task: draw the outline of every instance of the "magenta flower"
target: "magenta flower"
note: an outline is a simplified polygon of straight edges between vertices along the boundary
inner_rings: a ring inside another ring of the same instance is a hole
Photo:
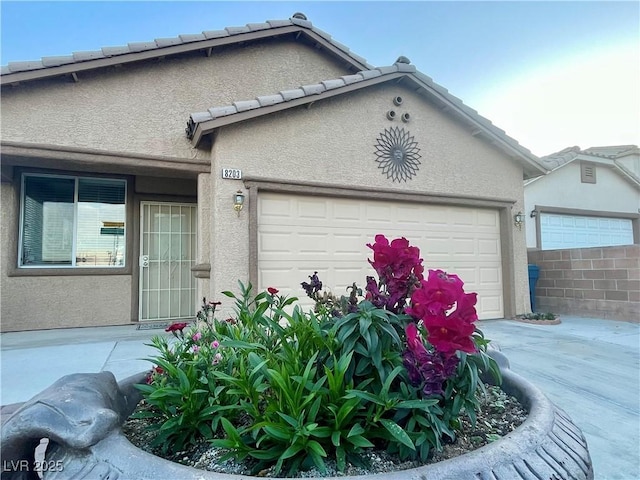
[[[426,315],[440,315],[451,309],[456,302],[464,293],[462,280],[456,275],[447,273],[441,270],[430,270],[428,279],[420,281],[420,287],[414,291],[411,297],[411,306],[406,309],[406,313],[418,319],[422,318]]]
[[[211,344],[211,348],[216,349],[218,348],[220,344],[219,343],[217,340],[214,340]]]
[[[410,245],[408,240],[404,237],[395,239],[390,242],[384,235],[378,234],[375,238],[375,243],[366,245],[373,250],[374,256],[373,260],[368,260],[378,275],[379,279],[378,285],[372,277],[367,277],[367,298],[378,307],[384,307],[391,311],[398,313],[404,309],[407,299],[420,284],[424,270],[419,249]]]
[[[178,322],[172,324],[165,329],[166,332],[172,332],[172,333],[177,331],[182,332],[184,328],[189,324],[185,322]]]
[[[197,332],[192,336],[192,340],[195,342],[199,341],[200,340],[202,336],[201,332]]]

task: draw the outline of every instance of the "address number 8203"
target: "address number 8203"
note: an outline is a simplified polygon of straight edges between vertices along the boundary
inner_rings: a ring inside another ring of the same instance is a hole
[[[225,179],[235,179],[237,180],[242,179],[242,173],[240,169],[229,169],[226,168],[222,169],[222,178]]]

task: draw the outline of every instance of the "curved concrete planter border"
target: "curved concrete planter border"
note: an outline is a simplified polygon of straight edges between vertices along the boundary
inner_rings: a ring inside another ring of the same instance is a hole
[[[593,479],[593,469],[586,441],[581,431],[562,410],[557,407],[536,387],[510,370],[506,359],[500,352],[492,352],[503,372],[503,390],[517,398],[530,411],[527,420],[513,432],[497,441],[459,457],[409,470],[371,475],[376,480],[414,480],[551,479]],[[150,454],[132,445],[122,433],[119,427],[88,448],[76,449],[51,442],[45,458],[52,465],[64,465],[64,470],[44,472],[44,479],[95,478],[150,480],[169,478],[185,480],[258,480],[258,477],[215,473],[196,469],[171,462]],[[133,385],[144,380],[145,373],[127,378],[117,385],[121,400],[117,406],[121,419],[127,418],[141,399]],[[329,477],[325,480],[363,480],[362,476]],[[1,478],[35,478],[8,475]],[[102,372],[111,376],[110,381],[115,382],[110,372]],[[104,382],[104,376],[99,379]]]

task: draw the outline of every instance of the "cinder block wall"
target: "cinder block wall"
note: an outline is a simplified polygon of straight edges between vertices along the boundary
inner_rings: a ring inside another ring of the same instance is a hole
[[[640,245],[539,251],[528,251],[528,263],[536,265],[540,268],[540,277],[536,286],[536,311],[629,321],[640,323]]]

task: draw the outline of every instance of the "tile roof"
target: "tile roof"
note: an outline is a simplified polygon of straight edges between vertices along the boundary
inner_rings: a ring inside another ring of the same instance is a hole
[[[605,159],[604,162],[609,164],[613,167],[613,171],[618,173],[624,178],[637,188],[640,187],[640,177],[637,172],[631,170],[621,162],[617,160],[628,155],[640,155],[640,148],[635,145],[622,145],[620,146],[611,146],[591,147],[583,150],[578,146],[569,147],[555,153],[540,158],[539,161],[551,173],[555,171],[577,159],[584,160],[598,161],[598,159]],[[542,177],[528,179],[524,182],[525,186],[529,185]]]
[[[30,76],[22,75],[23,78],[10,79],[4,78],[3,83],[22,81],[48,76],[52,74],[49,70],[59,67],[66,66],[64,74],[74,70],[77,65],[78,69],[93,68],[99,68],[104,66],[104,61],[110,59],[135,62],[135,58],[128,60],[127,56],[144,52],[153,56],[162,56],[167,54],[178,53],[214,46],[216,40],[246,41],[246,36],[258,32],[263,32],[265,36],[274,36],[297,30],[306,32],[349,57],[356,68],[373,68],[365,59],[354,53],[344,45],[336,41],[327,33],[312,25],[303,14],[297,13],[287,20],[269,20],[263,23],[250,23],[244,26],[234,27],[228,27],[222,30],[206,31],[196,34],[185,34],[172,38],[161,38],[146,42],[136,42],[121,46],[104,47],[96,51],[87,51],[75,52],[70,55],[44,57],[39,60],[12,62],[0,67],[0,77],[17,77],[19,73],[32,72]],[[95,63],[99,60],[103,60],[101,64]],[[174,52],[166,51],[174,48]]]
[[[578,146],[569,147],[557,152],[540,158],[540,162],[549,170],[553,170],[562,166],[574,160],[579,156],[591,156],[610,159],[616,159],[631,154],[636,154],[640,153],[640,149],[635,145],[624,145],[620,146],[613,146],[591,147],[583,150]]]
[[[361,70],[354,74],[268,95],[261,96],[251,100],[237,101],[231,105],[211,108],[205,112],[194,113],[190,116],[187,134],[192,135],[198,124],[243,112],[269,107],[275,107],[285,102],[298,101],[304,102],[315,96],[322,95],[327,96],[327,92],[341,92],[350,87],[366,86],[366,82],[379,80],[386,81],[388,77],[400,75],[410,78],[416,85],[418,91],[437,99],[444,106],[450,107],[451,111],[478,128],[477,132],[486,132],[494,143],[518,157],[529,167],[529,174],[538,175],[545,172],[537,157],[505,133],[430,78],[414,68],[406,57],[400,57],[393,66],[375,68],[362,57],[354,53],[346,46],[336,41],[327,33],[317,28],[302,14],[297,13],[287,20],[269,20],[263,23],[252,23],[238,27],[228,27],[223,30],[206,31],[196,34],[185,34],[172,38],[160,38],[153,41],[129,43],[125,46],[105,47],[97,51],[76,52],[70,55],[45,57],[36,61],[12,62],[0,68],[0,83],[8,84],[65,74],[123,63],[211,48],[220,45],[299,32],[347,61],[352,68]]]
[[[370,79],[399,72],[416,72],[415,65],[396,64],[391,67],[385,67],[359,72],[353,75],[346,75],[336,79],[326,80],[315,84],[303,85],[297,88],[286,90],[282,90],[276,94],[259,96],[254,99],[242,101],[237,101],[230,105],[210,108],[206,111],[193,113],[190,117],[190,123],[193,129],[188,129],[187,134],[191,139],[196,124],[232,115],[246,111],[279,104],[297,99],[319,95],[325,92],[361,82]]]
[[[623,145],[619,146],[591,147],[586,149],[582,151],[582,153],[590,155],[608,158],[619,158],[626,155],[632,154],[636,154],[640,153],[640,149],[635,145]]]
[[[401,57],[393,65],[363,70],[353,74],[281,91],[276,93],[259,96],[253,99],[236,101],[229,105],[211,107],[205,111],[192,113],[187,122],[186,135],[196,146],[201,138],[224,124],[236,123],[247,119],[326,98],[402,77],[407,79],[419,94],[438,100],[441,106],[446,107],[473,127],[476,135],[483,132],[487,137],[511,156],[518,156],[523,163],[528,175],[534,176],[546,173],[546,169],[538,162],[538,157],[474,110],[436,83],[429,77],[416,70],[406,57]]]

